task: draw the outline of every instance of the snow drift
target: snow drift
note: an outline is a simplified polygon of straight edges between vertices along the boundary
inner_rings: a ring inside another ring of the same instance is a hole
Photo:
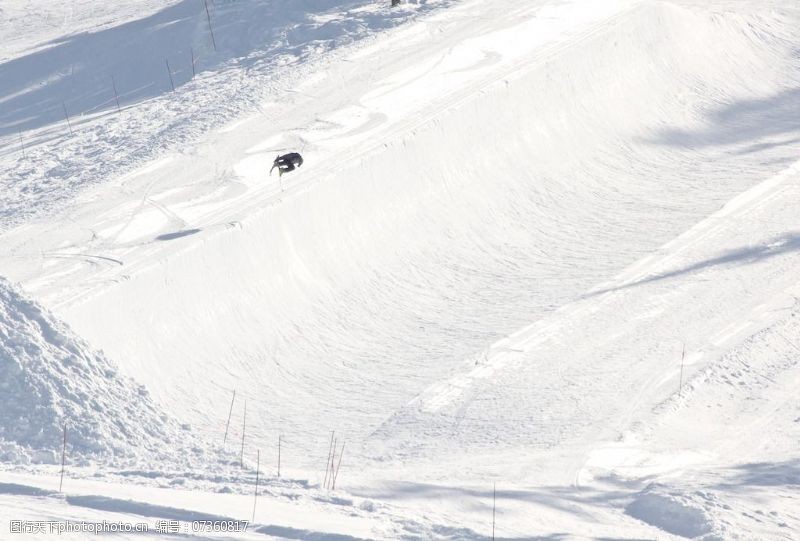
[[[71,460],[115,460],[121,462],[132,462],[138,457],[162,458],[176,446],[189,448],[192,442],[191,434],[158,409],[145,389],[128,378],[119,375],[115,367],[102,353],[94,352],[65,325],[40,306],[15,290],[7,280],[0,278],[0,461],[55,463],[61,450],[64,424],[68,425],[67,448]]]

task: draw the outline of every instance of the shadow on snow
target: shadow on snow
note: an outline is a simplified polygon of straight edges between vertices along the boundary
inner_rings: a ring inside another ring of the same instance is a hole
[[[220,70],[227,63],[248,69],[261,62],[273,62],[284,56],[283,63],[358,40],[372,31],[397,25],[410,17],[414,10],[390,10],[366,0],[296,0],[289,2],[246,0],[216,5],[208,1],[214,41],[202,0],[184,0],[149,16],[97,31],[74,34],[44,44],[39,50],[0,64],[0,137],[65,121],[65,112],[73,118],[83,114],[115,110],[115,86],[121,106],[129,106],[164,94],[190,81],[193,77],[192,60],[194,55],[196,72]],[[421,0],[418,9],[428,3]]]
[[[714,146],[738,145],[735,154],[748,154],[800,142],[800,88],[790,88],[765,98],[741,100],[721,106],[707,114],[707,126],[694,130],[675,128],[660,129],[648,142],[656,144],[690,148],[700,148]]]
[[[725,252],[716,257],[708,259],[666,272],[648,276],[639,280],[614,287],[591,291],[585,298],[593,297],[609,292],[618,291],[646,284],[678,277],[711,268],[734,264],[742,265],[747,264],[753,264],[771,258],[800,250],[800,233],[791,233],[777,237],[769,242],[755,246],[749,246]]]

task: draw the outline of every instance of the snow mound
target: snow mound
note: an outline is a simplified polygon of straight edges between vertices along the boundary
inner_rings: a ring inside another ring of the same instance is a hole
[[[657,487],[649,487],[643,491],[626,507],[625,512],[635,518],[672,534],[690,538],[700,538],[706,541],[717,539],[713,534],[714,524],[712,520],[702,508],[685,496],[679,493],[664,493]]]
[[[128,378],[121,376],[103,354],[91,351],[87,343],[74,334],[70,328],[40,306],[16,291],[6,279],[0,277],[0,461],[15,462],[54,463],[58,460],[63,440],[63,426],[67,424],[67,452],[71,459],[131,459],[137,456],[156,454],[179,435],[189,441],[189,435],[177,422],[160,412],[144,388]]]

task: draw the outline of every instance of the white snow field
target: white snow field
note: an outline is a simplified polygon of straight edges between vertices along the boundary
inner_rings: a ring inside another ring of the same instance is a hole
[[[8,0],[0,5],[0,184],[0,539],[83,539],[103,534],[14,532],[13,520],[147,523],[149,532],[113,532],[113,538],[298,539],[349,541],[365,539],[799,539],[800,531],[800,280],[800,4],[792,0],[466,0],[390,3],[350,0],[276,2],[203,0],[130,2]],[[301,151],[305,165],[284,177],[268,174],[276,154]],[[245,532],[200,531],[202,521],[252,520]],[[336,488],[326,487],[332,433],[336,440]],[[63,425],[67,425],[65,478],[60,492]],[[155,531],[163,520],[176,521],[177,533]]]

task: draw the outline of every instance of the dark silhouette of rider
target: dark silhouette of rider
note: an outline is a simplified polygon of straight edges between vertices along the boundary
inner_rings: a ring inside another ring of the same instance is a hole
[[[279,175],[292,171],[303,164],[303,158],[299,153],[294,152],[283,155],[280,155],[274,160],[272,168],[270,170],[270,175],[272,171],[276,166],[279,170]]]

